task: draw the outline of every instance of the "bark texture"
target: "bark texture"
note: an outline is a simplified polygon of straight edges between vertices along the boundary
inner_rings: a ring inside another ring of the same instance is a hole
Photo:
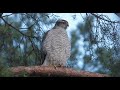
[[[14,73],[15,77],[16,76],[20,74],[21,72],[25,72],[29,74],[29,76],[33,76],[34,78],[34,76],[43,77],[109,77],[109,75],[96,73],[85,71],[79,70],[81,71],[77,71],[71,68],[59,67],[54,67],[40,66],[31,66],[27,67],[23,66],[19,66],[17,67],[13,67],[9,69]]]

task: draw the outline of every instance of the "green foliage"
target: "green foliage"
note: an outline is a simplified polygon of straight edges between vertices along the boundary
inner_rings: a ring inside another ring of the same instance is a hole
[[[13,77],[15,75],[7,68],[0,67],[0,77]]]
[[[2,61],[4,59],[0,58],[0,77],[13,77],[14,75],[13,74],[6,65],[3,64],[7,63]]]
[[[79,52],[79,47],[80,47],[78,43],[78,41],[80,38],[79,34],[80,32],[75,30],[71,32],[71,38],[72,36],[71,41],[71,55],[69,60],[68,61],[68,67],[71,67],[76,69],[80,68],[77,66],[78,61],[78,57],[76,57],[80,55],[83,53]]]
[[[41,47],[42,37],[44,33],[43,28],[46,27],[48,26],[46,25],[51,25],[51,20],[53,24],[54,20],[55,22],[54,16],[49,19],[49,14],[47,13],[13,13],[7,16],[8,15],[6,15],[0,19],[0,55],[0,60],[2,63],[2,64],[0,63],[2,66],[0,70],[0,75],[3,76],[7,76],[11,75],[11,74],[7,68],[11,67],[20,66],[26,66],[37,65],[41,65],[43,61],[42,62],[41,55]],[[19,75],[25,77],[27,76],[26,72],[23,72]],[[2,68],[3,67],[5,68]]]
[[[80,41],[80,40],[79,36],[83,36],[84,40],[83,38],[84,46],[83,46],[85,53],[82,59],[78,59],[79,62],[80,60],[83,64],[81,69],[84,70],[95,72],[101,73],[108,74],[112,76],[120,76],[120,58],[119,60],[120,55],[119,50],[120,52],[120,45],[119,40],[120,40],[119,36],[116,32],[118,28],[117,27],[115,32],[114,28],[115,30],[115,24],[113,25],[112,23],[103,21],[101,19],[101,21],[97,19],[98,22],[95,23],[95,18],[93,18],[93,16],[89,15],[85,17],[87,18],[84,18],[84,22],[83,23],[79,23],[77,27],[78,27],[78,30],[74,31],[71,33],[72,39],[72,53],[71,59],[74,60],[72,57],[78,57],[79,55],[80,49],[79,51],[77,46],[76,46],[78,41]],[[75,65],[78,63],[73,63],[73,62],[71,63]],[[97,25],[99,26],[94,26]],[[110,44],[111,43],[113,44]]]
[[[18,13],[3,17],[4,20],[0,19],[0,70],[0,76],[12,76],[12,73],[7,68],[15,66],[20,66],[24,65],[25,66],[36,65],[40,65],[42,64],[41,53],[40,46],[41,48],[42,37],[44,34],[43,28],[51,25],[55,22],[55,18],[52,18],[52,15],[47,13]],[[119,41],[120,39],[118,34],[118,30],[114,29],[118,27],[114,25],[116,24],[114,23],[108,22],[103,20],[97,19],[90,15],[89,15],[84,18],[84,22],[78,24],[77,29],[78,30],[73,30],[71,33],[71,44],[72,48],[71,52],[71,56],[68,62],[69,66],[75,68],[79,69],[78,62],[80,61],[84,64],[83,65],[80,69],[94,71],[94,72],[105,73],[109,74],[113,76],[120,76],[120,58],[119,60],[120,54],[120,45]],[[29,76],[26,72],[22,72],[19,76],[21,76],[25,77]],[[78,45],[80,40],[81,41],[85,44],[82,46]],[[83,56],[83,52],[79,49],[83,48],[85,52]]]

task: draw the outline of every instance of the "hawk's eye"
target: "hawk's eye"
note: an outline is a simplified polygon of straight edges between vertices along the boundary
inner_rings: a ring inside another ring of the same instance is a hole
[[[63,20],[60,21],[63,23],[67,23],[67,21]]]
[[[65,20],[61,20],[64,22],[65,22]]]

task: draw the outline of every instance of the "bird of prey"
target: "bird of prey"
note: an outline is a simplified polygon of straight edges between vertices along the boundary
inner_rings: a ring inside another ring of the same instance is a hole
[[[44,61],[42,66],[66,66],[66,62],[67,60],[70,56],[71,48],[71,44],[67,34],[66,30],[69,25],[67,21],[62,19],[58,20],[57,20],[54,27],[50,30],[46,32],[43,38],[42,45],[42,49],[43,57]]]

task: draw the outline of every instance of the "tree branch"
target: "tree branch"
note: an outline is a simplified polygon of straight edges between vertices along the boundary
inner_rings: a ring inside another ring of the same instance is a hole
[[[0,17],[4,22],[5,23],[11,27],[24,36],[34,38],[38,38],[34,36],[29,36],[23,33],[18,29],[10,24],[2,17]]]
[[[120,21],[112,21],[104,18],[99,15],[92,13],[91,14],[97,18],[98,18],[105,21],[112,23],[120,23]]]
[[[11,14],[2,16],[3,17],[8,17],[14,14],[12,12]]]
[[[120,13],[115,13],[119,18],[120,18]]]
[[[17,67],[13,67],[10,69],[14,74],[16,76],[20,74],[22,72],[27,72],[30,76],[34,76],[45,77],[43,76],[52,77],[109,77],[109,75],[104,74],[94,73],[86,71],[78,71],[71,69],[73,68],[58,67],[54,67],[50,66],[52,67],[49,67],[45,66],[47,67],[43,66],[31,66],[27,67],[23,66],[19,66]]]
[[[0,13],[0,19],[2,17],[3,13]]]

